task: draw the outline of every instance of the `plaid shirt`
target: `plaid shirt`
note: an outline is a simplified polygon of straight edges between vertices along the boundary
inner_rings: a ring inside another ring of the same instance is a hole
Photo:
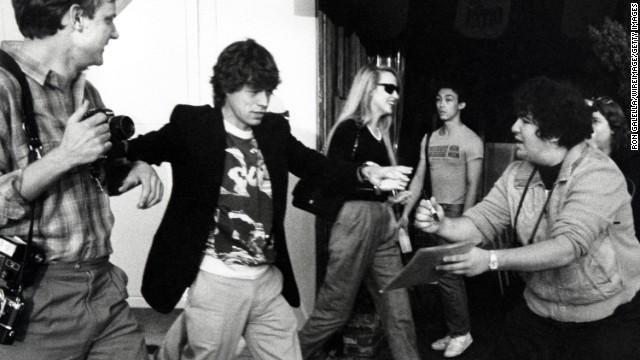
[[[47,262],[80,262],[107,256],[112,252],[110,235],[114,220],[107,193],[100,190],[91,175],[87,166],[81,166],[67,173],[59,180],[50,186],[35,202],[36,219],[34,225],[34,243],[44,250]],[[22,171],[27,165],[28,148],[23,123],[20,88],[16,80],[5,69],[0,69],[0,235],[17,235],[26,241],[31,217],[32,207],[20,194]],[[3,42],[1,48],[13,56],[25,73],[34,99],[34,109],[43,155],[60,145],[68,117],[80,106],[83,99],[90,101],[90,108],[104,106],[96,89],[80,74],[73,82],[71,88],[63,88],[64,81],[61,76],[25,54],[19,50],[20,42]]]

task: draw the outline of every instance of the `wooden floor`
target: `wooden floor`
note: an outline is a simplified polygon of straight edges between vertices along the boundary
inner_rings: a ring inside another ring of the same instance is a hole
[[[454,359],[459,360],[487,360],[503,321],[505,312],[522,291],[521,284],[511,277],[511,286],[504,286],[504,296],[500,290],[497,273],[487,273],[477,277],[466,279],[471,315],[473,343],[465,353]],[[423,360],[434,360],[445,359],[442,352],[436,352],[430,348],[430,344],[445,333],[445,329],[437,287],[433,285],[427,285],[412,289],[410,291],[419,349]],[[160,314],[151,309],[135,308],[134,312],[143,327],[148,345],[156,346],[161,344],[166,332],[181,310],[175,310],[169,314]],[[391,358],[387,344],[383,342],[378,350],[377,356],[372,359],[378,360]],[[251,359],[248,350],[244,349],[238,359]],[[353,359],[342,356],[338,353],[328,359]]]

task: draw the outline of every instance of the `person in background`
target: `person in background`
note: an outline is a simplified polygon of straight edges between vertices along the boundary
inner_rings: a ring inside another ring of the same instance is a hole
[[[326,275],[317,296],[314,309],[299,335],[304,359],[308,359],[318,352],[332,335],[343,327],[350,316],[360,285],[364,281],[373,299],[387,336],[393,358],[399,360],[419,359],[414,326],[407,289],[401,289],[379,293],[403,268],[398,243],[398,226],[390,203],[404,203],[408,195],[400,192],[395,199],[390,192],[380,192],[370,186],[349,194],[332,227],[329,243],[329,257]],[[390,143],[389,130],[399,95],[399,86],[396,71],[388,67],[376,67],[366,65],[358,71],[353,81],[344,109],[329,135],[328,157],[332,159],[348,160],[353,159],[358,162],[374,163],[384,166],[395,165],[395,157]]]
[[[448,218],[456,218],[476,203],[482,171],[482,164],[484,153],[484,148],[481,138],[461,122],[461,113],[466,106],[462,85],[454,82],[445,82],[440,85],[436,98],[436,110],[443,125],[431,134],[426,134],[421,143],[420,161],[409,188],[411,195],[403,211],[401,225],[407,229],[409,216],[414,206],[421,197],[425,183],[431,185],[431,189],[424,189],[425,193],[430,194],[438,199]],[[446,336],[435,341],[431,346],[434,350],[444,351],[444,357],[454,357],[463,353],[473,341],[470,331],[470,319],[467,294],[463,277],[447,272],[438,282],[448,332]],[[439,245],[447,244],[446,239],[438,239]],[[426,168],[428,158],[429,169]],[[429,175],[430,179],[425,180]]]
[[[23,42],[3,42],[1,46],[18,64],[25,74],[34,102],[35,120],[42,145],[41,158],[31,163],[27,161],[28,145],[24,128],[21,89],[15,78],[6,71],[0,68],[0,210],[0,234],[7,236],[16,235],[27,241],[32,216],[34,216],[33,245],[45,256],[42,264],[26,264],[35,275],[33,284],[24,290],[25,309],[17,322],[16,342],[12,345],[0,345],[0,358],[16,360],[55,359],[119,359],[148,360],[143,334],[127,303],[127,276],[122,270],[109,262],[112,247],[110,237],[114,222],[106,186],[91,168],[98,169],[97,173],[111,175],[102,165],[92,164],[113,148],[105,115],[101,113],[82,119],[90,108],[104,108],[99,92],[86,79],[83,73],[89,66],[102,64],[104,47],[119,36],[114,23],[116,13],[114,1],[104,0],[65,1],[13,0],[13,5],[19,29],[25,38]],[[147,163],[134,162],[121,169],[129,173],[117,191],[124,192],[142,182],[142,193],[138,203],[138,208],[147,208],[159,202],[162,196],[162,185],[154,171]]]
[[[168,206],[152,244],[143,276],[142,294],[153,308],[164,313],[172,311],[188,287],[188,297],[184,311],[171,326],[158,355],[158,359],[234,359],[240,338],[244,338],[255,359],[301,359],[301,354],[297,334],[296,318],[291,306],[299,306],[300,301],[286,242],[284,225],[289,172],[301,178],[313,177],[330,186],[348,190],[365,181],[379,186],[384,178],[390,189],[404,189],[410,168],[380,166],[349,161],[332,161],[305,146],[291,135],[289,122],[280,115],[266,112],[272,93],[280,82],[280,73],[271,53],[252,39],[231,43],[221,52],[213,69],[214,107],[179,105],[174,108],[169,123],[158,130],[129,141],[127,157],[132,161],[142,159],[152,164],[171,163],[174,186]]]
[[[506,270],[519,272],[525,281],[524,300],[507,314],[501,339],[497,341],[491,359],[640,359],[640,262],[640,245],[634,235],[630,198],[624,176],[612,160],[587,142],[592,133],[591,110],[585,103],[581,94],[573,86],[542,77],[526,81],[516,92],[514,106],[518,117],[512,128],[517,145],[517,157],[522,160],[511,163],[485,198],[459,218],[448,218],[435,198],[422,201],[416,213],[415,225],[424,231],[438,235],[451,242],[489,240],[512,228],[515,247],[489,251],[476,247],[466,254],[445,256],[438,270],[473,276],[489,271]],[[432,209],[436,210],[439,220],[432,215]]]
[[[637,170],[640,163],[640,159],[637,153],[630,150],[630,132],[627,120],[621,108],[614,100],[609,97],[604,96],[593,100],[587,100],[587,104],[592,107],[593,132],[591,138],[591,142],[595,145],[603,152],[612,158],[626,177],[629,192],[632,197],[632,207],[634,215],[634,225],[636,237],[640,235],[640,198],[636,193],[637,189],[640,184],[640,171]]]

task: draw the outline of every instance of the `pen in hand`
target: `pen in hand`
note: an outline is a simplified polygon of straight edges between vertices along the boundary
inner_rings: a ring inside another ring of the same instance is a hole
[[[427,201],[430,206],[430,211],[435,221],[439,222],[440,220],[438,215],[437,212],[434,207],[430,201],[431,200],[427,200]]]

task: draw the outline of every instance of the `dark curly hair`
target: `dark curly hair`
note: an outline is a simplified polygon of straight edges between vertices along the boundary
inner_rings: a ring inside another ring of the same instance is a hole
[[[84,16],[93,19],[96,9],[101,5],[103,1],[112,2],[116,0],[70,0],[66,1],[62,0],[55,1],[45,0],[12,0],[16,21],[20,31],[23,36],[30,39],[39,38],[39,39],[54,35],[60,30],[64,28],[62,24],[62,18],[72,5],[77,4],[82,8]]]
[[[593,132],[590,107],[586,104],[583,97],[579,91],[568,83],[555,81],[546,77],[536,77],[525,82],[517,89],[514,95],[514,108],[518,117],[530,115],[539,128],[537,136],[544,139],[558,138],[558,145],[569,148],[589,138]]]
[[[226,100],[226,95],[240,90],[245,84],[257,90],[265,90],[271,92],[277,87],[280,82],[279,72],[274,59],[270,52],[252,39],[235,42],[226,47],[219,56],[217,62],[213,68],[213,75],[210,82],[213,86],[214,100],[214,106],[222,106]]]
[[[449,89],[453,91],[457,95],[458,99],[458,103],[464,103],[466,99],[466,93],[463,81],[456,77],[449,77],[449,78],[438,80],[436,88],[436,94],[443,89]]]
[[[620,151],[629,144],[630,132],[626,117],[621,107],[612,98],[605,96],[593,100],[592,108],[592,112],[600,112],[608,122],[610,128],[613,132],[611,143],[611,152],[612,156]]]

